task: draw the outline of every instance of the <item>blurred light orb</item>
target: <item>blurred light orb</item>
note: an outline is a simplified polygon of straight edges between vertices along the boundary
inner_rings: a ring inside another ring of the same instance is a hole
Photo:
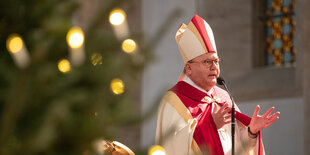
[[[123,41],[122,46],[122,50],[127,53],[131,53],[135,51],[136,47],[136,42],[134,40],[130,39],[127,39]]]
[[[101,65],[102,63],[102,55],[99,53],[93,53],[91,57],[91,61],[93,65],[94,66]]]
[[[17,53],[17,52],[21,51],[21,50],[23,46],[23,42],[21,37],[17,34],[11,34],[8,38],[6,44],[8,51],[10,51],[12,53]]]
[[[84,34],[81,28],[79,27],[72,27],[68,32],[66,37],[68,45],[72,48],[78,48],[82,46],[84,42]]]
[[[124,86],[125,88],[123,81],[120,79],[116,78],[112,80],[110,86],[113,93],[117,95],[122,94],[124,91]]]
[[[109,18],[109,20],[111,24],[116,26],[120,25],[125,21],[126,17],[126,13],[121,9],[115,9],[111,11]]]
[[[70,71],[71,69],[70,63],[67,59],[63,59],[59,61],[58,66],[59,71],[63,72],[61,73],[66,73]]]
[[[159,146],[160,145],[156,145],[152,147],[149,149],[149,155],[166,155],[166,153],[163,147]]]

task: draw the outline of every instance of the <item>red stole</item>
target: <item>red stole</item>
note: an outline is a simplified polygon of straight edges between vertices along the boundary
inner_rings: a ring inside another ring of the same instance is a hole
[[[197,143],[202,151],[207,151],[211,153],[211,155],[224,155],[223,149],[221,143],[220,138],[211,114],[212,105],[202,101],[203,98],[208,95],[185,82],[184,81],[180,81],[171,89],[180,99],[190,112],[193,118],[196,118],[198,122],[196,128],[194,132],[194,138]],[[220,88],[215,85],[211,98],[215,96],[219,97],[223,102],[217,102],[221,107],[226,101],[231,107],[231,101],[229,96],[227,92]],[[249,116],[236,111],[236,119],[238,120],[246,126],[248,126],[251,120]],[[263,154],[263,148],[261,139],[261,135],[259,132],[259,149],[258,154],[261,155]]]

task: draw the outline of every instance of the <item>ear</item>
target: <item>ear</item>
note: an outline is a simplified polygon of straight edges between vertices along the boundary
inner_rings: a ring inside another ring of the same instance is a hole
[[[184,68],[185,70],[185,72],[186,76],[190,76],[191,74],[191,67],[189,63],[186,63]]]

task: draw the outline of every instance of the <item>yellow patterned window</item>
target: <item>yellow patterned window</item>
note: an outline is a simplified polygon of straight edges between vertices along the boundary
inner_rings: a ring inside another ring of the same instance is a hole
[[[294,16],[294,12],[295,0],[266,0],[266,9],[265,13],[266,29],[266,38],[267,50],[265,60],[267,66],[290,66],[295,65],[296,51],[294,47],[295,25]]]

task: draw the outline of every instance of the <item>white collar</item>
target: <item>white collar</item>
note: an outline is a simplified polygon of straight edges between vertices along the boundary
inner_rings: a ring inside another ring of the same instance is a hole
[[[193,82],[189,77],[185,76],[183,80],[185,82],[196,88],[201,91],[205,93],[210,96],[211,96],[211,95],[213,92],[213,88],[208,91],[205,90],[200,87]]]

